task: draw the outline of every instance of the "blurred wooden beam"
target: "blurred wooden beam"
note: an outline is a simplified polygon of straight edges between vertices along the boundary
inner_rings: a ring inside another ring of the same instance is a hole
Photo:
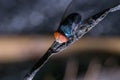
[[[8,36],[4,37],[6,36],[0,36],[0,62],[13,62],[18,61],[31,59],[35,58],[39,58],[41,56],[45,53],[52,43],[54,39],[53,37],[49,36],[50,37],[46,36],[12,36],[6,37]],[[95,50],[102,50],[111,52],[116,53],[120,53],[120,38],[105,38],[101,37],[103,38],[87,38],[81,39],[77,42],[72,45],[67,49],[66,49],[60,54],[65,54],[70,55],[66,53],[69,53],[71,54],[76,51],[82,52],[80,51],[92,50],[90,49]]]
[[[49,47],[51,45],[52,41],[51,37],[50,39],[51,35],[50,37],[46,36],[47,37],[41,36],[1,36],[0,39],[0,62],[13,62],[18,61],[25,60],[38,57],[42,56]]]

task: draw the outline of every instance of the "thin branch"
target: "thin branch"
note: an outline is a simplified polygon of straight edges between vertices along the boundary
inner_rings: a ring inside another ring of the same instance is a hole
[[[38,64],[35,64],[35,65],[30,72],[26,75],[24,80],[32,80],[33,79],[35,75],[40,69],[44,64],[50,56],[51,54],[59,52],[63,50],[73,43],[75,42],[85,34],[88,32],[99,23],[110,13],[113,12],[120,10],[120,5],[117,6],[113,8],[107,9],[89,18],[82,23],[82,26],[81,24],[76,26],[77,28],[75,32],[75,35],[74,35],[68,39],[70,40],[64,43],[59,43],[55,41],[54,42],[47,52],[48,53],[44,53],[46,54],[36,63]]]

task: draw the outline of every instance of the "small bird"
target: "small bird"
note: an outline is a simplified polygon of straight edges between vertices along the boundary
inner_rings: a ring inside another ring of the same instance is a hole
[[[59,27],[57,31],[55,33],[54,31],[54,36],[57,42],[60,43],[64,43],[68,41],[70,37],[72,37],[75,33],[74,32],[76,28],[77,30],[78,25],[80,25],[82,23],[81,16],[79,13],[73,13],[69,15],[61,22]]]

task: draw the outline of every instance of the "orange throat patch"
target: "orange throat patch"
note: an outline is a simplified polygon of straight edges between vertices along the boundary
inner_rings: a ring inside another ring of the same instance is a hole
[[[68,40],[68,38],[62,34],[58,32],[56,32],[55,31],[54,36],[57,42],[62,43],[69,41]]]

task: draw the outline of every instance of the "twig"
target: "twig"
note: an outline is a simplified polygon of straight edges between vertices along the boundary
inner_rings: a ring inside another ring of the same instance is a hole
[[[46,54],[36,63],[38,64],[35,64],[35,65],[30,72],[26,75],[24,80],[32,80],[33,79],[35,75],[38,71],[44,64],[47,60],[48,58],[48,56],[49,58],[51,54],[59,52],[63,50],[76,41],[89,31],[94,27],[106,17],[109,13],[120,10],[120,5],[116,6],[117,7],[107,9],[89,18],[82,23],[82,25],[77,26],[77,28],[75,32],[75,35],[74,35],[69,39],[70,40],[64,43],[59,43],[55,41],[54,42],[47,52],[48,53],[44,53]]]

